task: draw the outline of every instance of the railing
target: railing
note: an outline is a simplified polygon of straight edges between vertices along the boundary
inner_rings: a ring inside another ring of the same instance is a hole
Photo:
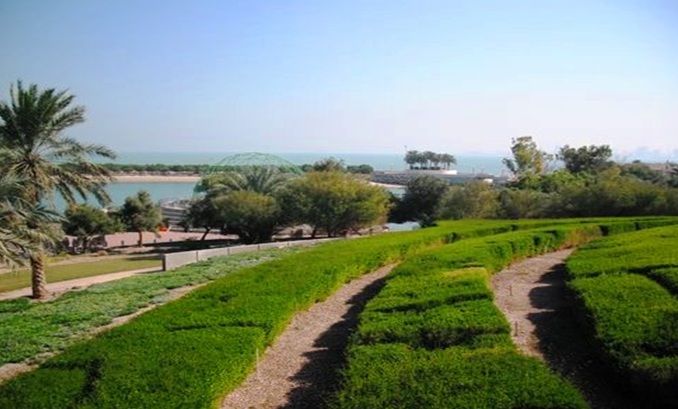
[[[205,260],[218,256],[228,256],[241,253],[254,252],[268,249],[281,248],[304,246],[309,246],[328,241],[337,240],[336,238],[327,238],[323,239],[298,240],[292,241],[263,243],[251,245],[245,245],[181,252],[171,253],[163,255],[163,271],[167,271],[189,264]]]

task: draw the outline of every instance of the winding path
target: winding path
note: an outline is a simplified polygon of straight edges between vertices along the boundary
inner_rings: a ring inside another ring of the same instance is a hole
[[[512,338],[520,350],[527,355],[536,357],[545,362],[551,369],[569,379],[582,393],[592,408],[621,409],[629,409],[645,407],[642,402],[635,402],[630,396],[626,396],[624,387],[617,385],[606,371],[605,367],[598,360],[575,318],[573,301],[566,287],[566,274],[564,263],[573,250],[562,250],[522,261],[514,264],[493,276],[492,285],[495,296],[495,304],[504,314],[512,327]]]
[[[306,408],[323,408],[329,393],[337,386],[338,380],[337,368],[341,366],[344,359],[343,355],[350,334],[356,326],[358,315],[367,301],[375,295],[383,285],[383,278],[395,267],[391,265],[379,269],[352,281],[345,285],[326,300],[315,304],[308,310],[296,315],[286,329],[264,353],[256,369],[239,388],[235,390],[222,401],[221,409]]]

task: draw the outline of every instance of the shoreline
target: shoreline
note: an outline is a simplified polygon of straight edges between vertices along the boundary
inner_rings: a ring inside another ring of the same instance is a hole
[[[166,183],[170,182],[183,183],[196,183],[201,180],[201,176],[195,175],[115,175],[111,178],[113,183],[132,183],[136,182],[143,183]]]
[[[115,175],[112,179],[112,183],[193,183],[193,184],[197,183],[201,180],[201,176],[195,175]],[[386,188],[405,188],[402,185],[388,184],[369,181],[370,185],[380,186]]]

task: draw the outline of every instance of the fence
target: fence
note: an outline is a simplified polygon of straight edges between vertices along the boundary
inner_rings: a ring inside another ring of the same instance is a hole
[[[241,253],[250,252],[254,252],[268,249],[305,246],[309,246],[328,241],[336,240],[336,238],[327,238],[325,239],[297,240],[296,241],[276,242],[265,243],[250,245],[243,245],[228,247],[189,251],[166,254],[163,257],[163,271],[174,269],[186,265],[218,256],[228,256]]]

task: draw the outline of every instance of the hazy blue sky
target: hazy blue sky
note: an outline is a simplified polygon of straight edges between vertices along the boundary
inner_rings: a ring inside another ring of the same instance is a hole
[[[481,153],[506,154],[512,137],[531,134],[543,149],[553,152],[561,145],[610,144],[619,157],[638,154],[638,149],[660,152],[660,158],[678,159],[678,0],[602,0],[336,1],[278,1],[0,0],[0,99],[7,100],[9,85],[17,79],[47,87],[68,88],[87,109],[87,122],[73,129],[69,135],[124,151],[219,151],[397,153],[410,149],[445,151],[455,154]]]

